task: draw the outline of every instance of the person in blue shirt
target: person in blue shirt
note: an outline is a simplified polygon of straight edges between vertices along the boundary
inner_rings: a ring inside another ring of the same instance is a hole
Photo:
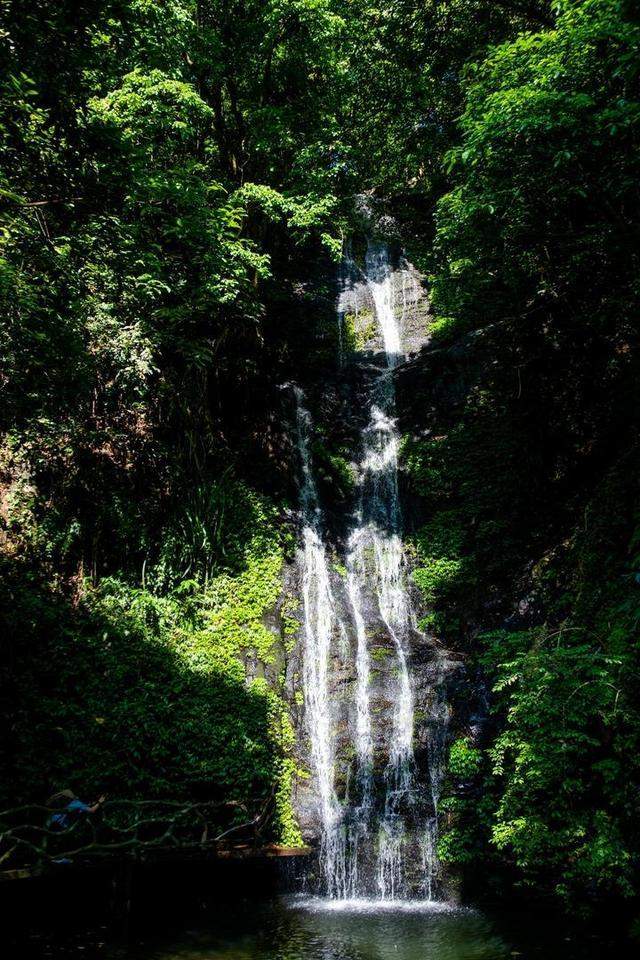
[[[92,806],[81,801],[71,790],[63,790],[53,795],[47,802],[47,806],[54,810],[47,823],[49,829],[60,831],[69,829],[77,820],[81,816],[96,813],[107,799],[103,794]]]

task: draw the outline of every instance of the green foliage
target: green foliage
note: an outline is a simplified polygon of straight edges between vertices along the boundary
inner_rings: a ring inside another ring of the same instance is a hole
[[[493,797],[486,784],[486,758],[483,751],[474,745],[470,737],[464,736],[456,739],[450,744],[444,786],[444,794],[439,804],[440,828],[437,845],[438,857],[442,862],[459,868],[472,867],[479,862],[487,863],[490,859],[490,852],[487,848],[486,834],[491,828],[492,805]]]
[[[380,189],[387,195],[425,195],[442,185],[441,157],[454,140],[462,101],[461,80],[466,62],[480,57],[488,46],[515,34],[521,29],[548,19],[548,3],[535,1],[524,4],[497,5],[486,0],[399,0],[391,4],[373,4],[366,0],[352,0],[347,4],[335,4],[346,11],[342,45],[345,66],[336,79],[340,139],[333,144],[333,169],[353,191],[368,187]]]
[[[349,352],[357,352],[365,350],[368,344],[377,337],[378,328],[372,311],[363,308],[358,314],[346,313],[343,318],[343,348]]]
[[[438,857],[441,863],[459,867],[463,867],[473,863],[477,855],[477,851],[470,845],[468,833],[456,826],[449,828],[442,832],[438,839],[437,848]]]
[[[456,740],[452,743],[449,751],[448,764],[448,770],[455,779],[463,781],[471,779],[478,773],[482,759],[482,755],[480,750],[472,745],[468,737],[464,737]]]
[[[97,590],[87,584],[75,611],[59,596],[21,578],[21,572],[6,565],[5,630],[11,638],[21,623],[21,644],[5,678],[14,688],[16,714],[13,737],[20,751],[5,803],[42,798],[55,787],[71,784],[81,793],[107,789],[119,796],[203,796],[247,803],[275,794],[274,838],[293,846],[301,842],[289,803],[296,769],[291,756],[293,735],[288,714],[278,691],[276,653],[277,636],[264,626],[264,616],[275,608],[281,589],[282,537],[264,502],[242,486],[235,486],[236,509],[242,510],[242,523],[220,524],[220,541],[229,547],[219,558],[235,564],[235,572],[222,573],[206,582],[184,579],[163,596],[113,578],[103,579]],[[244,661],[270,670],[271,683],[260,677],[247,681]],[[242,495],[262,513],[259,527],[243,508]],[[39,747],[32,742],[34,729],[43,742]]]
[[[4,625],[15,631],[14,616],[23,624],[28,642],[12,665],[10,678],[16,683],[14,743],[18,748],[18,766],[12,770],[11,795],[2,802],[43,800],[51,788],[68,784],[85,794],[101,789],[134,796],[195,795],[201,790],[215,794],[222,788],[232,791],[235,799],[242,799],[255,784],[268,782],[271,748],[264,737],[265,705],[259,696],[243,688],[239,668],[196,673],[176,641],[194,630],[194,619],[184,620],[179,600],[171,597],[162,600],[112,580],[96,594],[90,593],[76,612],[34,585],[14,587],[9,594],[12,604]]]
[[[582,640],[578,630],[487,636],[485,660],[495,671],[494,693],[506,712],[506,726],[490,750],[494,776],[502,782],[492,832],[492,842],[501,850],[506,850],[527,877],[552,874],[559,894],[569,898],[594,883],[605,891],[616,890],[626,896],[633,895],[633,851],[625,822],[635,803],[631,764],[637,770],[636,758],[625,754],[638,734],[630,724],[636,710],[626,703],[623,677],[630,667],[630,660],[599,653]]]
[[[343,448],[339,450],[331,449],[317,436],[313,441],[312,447],[315,467],[320,481],[325,488],[329,491],[332,498],[339,501],[346,501],[353,495],[356,479],[352,462],[348,458],[348,452]]]
[[[446,593],[448,589],[455,585],[461,569],[461,562],[453,559],[428,557],[425,566],[414,568],[412,576],[421,591],[424,602],[428,605],[432,605]],[[434,612],[425,617],[424,624],[435,626],[440,622]]]
[[[300,847],[304,845],[302,836],[292,806],[292,798],[296,780],[303,775],[291,754],[295,743],[295,735],[290,718],[284,706],[277,696],[266,687],[266,694],[270,697],[271,713],[270,736],[278,746],[278,761],[274,772],[276,779],[274,828],[279,842],[288,847]]]
[[[638,846],[632,823],[638,812],[638,716],[633,693],[638,672],[636,570],[638,349],[635,321],[638,296],[638,136],[637,55],[640,27],[628,4],[617,0],[558,2],[553,28],[525,32],[466,65],[460,139],[445,159],[451,186],[437,204],[432,293],[436,317],[431,332],[436,351],[426,356],[418,403],[429,412],[429,434],[416,416],[416,437],[405,441],[403,456],[411,487],[432,520],[414,535],[417,581],[431,610],[426,620],[451,642],[467,642],[472,660],[479,656],[493,689],[494,728],[468,795],[451,786],[441,845],[443,858],[455,863],[505,865],[524,883],[576,905],[594,897],[630,897],[638,888]],[[473,645],[478,623],[500,626]],[[459,762],[459,747],[454,744],[451,763]]]
[[[500,411],[479,391],[469,393],[453,424],[444,421],[443,430],[428,438],[405,438],[401,452],[402,465],[408,476],[411,488],[423,501],[431,519],[410,536],[416,559],[412,577],[420,589],[427,612],[423,625],[445,638],[454,639],[475,605],[483,601],[487,590],[511,579],[514,561],[530,533],[527,521],[532,496],[536,494],[536,485],[528,480],[531,459],[536,455],[532,448],[528,457],[522,456],[519,437],[512,423],[500,416]]]
[[[285,376],[291,323],[281,323],[280,287],[288,296],[310,254],[335,257],[342,214],[330,180],[305,168],[304,148],[325,125],[324,97],[336,68],[335,41],[344,25],[325,0],[234,5],[173,0],[44,5],[4,3],[0,48],[8,68],[0,84],[0,305],[0,358],[5,398],[1,415],[2,555],[9,590],[6,628],[12,681],[21,702],[14,731],[24,767],[12,777],[14,798],[43,799],[53,782],[69,782],[84,793],[102,784],[117,795],[207,794],[245,801],[276,793],[275,835],[299,842],[289,803],[295,769],[290,755],[291,733],[281,697],[282,660],[297,628],[292,604],[278,612],[283,557],[290,538],[279,508],[255,489],[264,455],[267,409],[248,398]],[[308,313],[301,340],[314,333],[314,318]],[[42,749],[33,743],[33,730],[44,736]]]
[[[281,634],[284,647],[285,653],[289,653],[293,650],[300,627],[299,610],[300,606],[300,602],[297,596],[287,593],[282,600],[279,611],[281,627]]]
[[[521,324],[534,322],[541,310],[556,316],[549,334],[563,341],[575,328],[554,309],[556,304],[572,303],[572,313],[597,334],[616,321],[637,295],[634,244],[629,244],[630,234],[637,230],[628,213],[637,198],[640,106],[634,94],[638,24],[626,16],[622,0],[589,0],[559,4],[556,30],[522,35],[515,42],[495,48],[485,62],[468,72],[461,144],[449,153],[448,164],[457,185],[438,204],[436,248],[440,258],[433,289],[437,312],[447,317],[447,334],[454,322],[459,332],[517,317]]]
[[[166,527],[158,561],[149,572],[148,578],[162,588],[192,577],[205,585],[217,574],[237,572],[260,560],[277,555],[281,557],[281,551],[289,536],[286,530],[278,526],[278,510],[272,503],[238,480],[226,469],[219,478],[188,492],[183,503],[178,506],[174,517]]]

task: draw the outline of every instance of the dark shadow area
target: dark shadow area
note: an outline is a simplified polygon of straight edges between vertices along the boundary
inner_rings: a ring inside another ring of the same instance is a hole
[[[5,561],[2,566],[0,612],[2,696],[8,721],[3,725],[0,762],[3,771],[2,806],[44,802],[53,791],[68,787],[87,800],[104,793],[112,797],[206,801],[259,802],[268,796],[274,782],[276,749],[270,738],[267,699],[245,686],[243,667],[232,659],[205,673],[192,669],[179,654],[180,626],[176,626],[171,637],[154,620],[154,612],[125,616],[123,610],[96,611],[86,599],[76,604],[53,591],[21,564]]]
[[[24,881],[6,882],[3,886],[5,941],[23,960],[41,960],[45,958],[131,956],[141,941],[151,945],[170,942],[185,935],[185,931],[222,923],[236,910],[254,915],[259,903],[287,886],[286,873],[280,862],[257,857],[250,862],[194,858],[174,858],[165,862],[137,863],[111,863],[79,869],[61,866],[58,873]]]

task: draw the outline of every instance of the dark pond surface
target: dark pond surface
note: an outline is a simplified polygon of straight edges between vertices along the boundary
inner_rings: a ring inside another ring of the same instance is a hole
[[[233,908],[226,908],[212,920],[211,928],[188,931],[173,941],[147,942],[128,949],[125,956],[134,960],[508,960],[512,958],[544,960],[598,960],[606,958],[621,958],[624,954],[599,940],[578,942],[564,932],[557,932],[532,918],[511,916],[504,921],[497,922],[474,910],[431,904],[382,905],[363,902],[347,904],[315,900],[287,899],[259,905],[248,902]]]

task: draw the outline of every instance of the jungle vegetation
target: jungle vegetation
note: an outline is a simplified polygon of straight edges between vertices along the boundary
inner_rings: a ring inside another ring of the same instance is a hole
[[[633,897],[639,891],[640,721],[639,709],[640,525],[638,424],[640,251],[640,14],[631,0],[181,0],[0,0],[0,623],[4,718],[0,738],[0,803],[37,803],[60,787],[127,797],[275,801],[270,837],[293,846],[300,838],[287,800],[296,771],[282,677],[295,628],[296,598],[282,594],[282,572],[293,549],[291,508],[295,498],[280,385],[306,367],[331,363],[332,282],[359,192],[382,198],[402,226],[409,254],[424,273],[432,301],[431,344],[411,366],[403,419],[406,486],[428,520],[412,529],[417,581],[429,609],[427,626],[465,655],[485,686],[492,713],[481,748],[458,739],[451,752],[443,858],[470,872],[488,870],[572,906]]]

